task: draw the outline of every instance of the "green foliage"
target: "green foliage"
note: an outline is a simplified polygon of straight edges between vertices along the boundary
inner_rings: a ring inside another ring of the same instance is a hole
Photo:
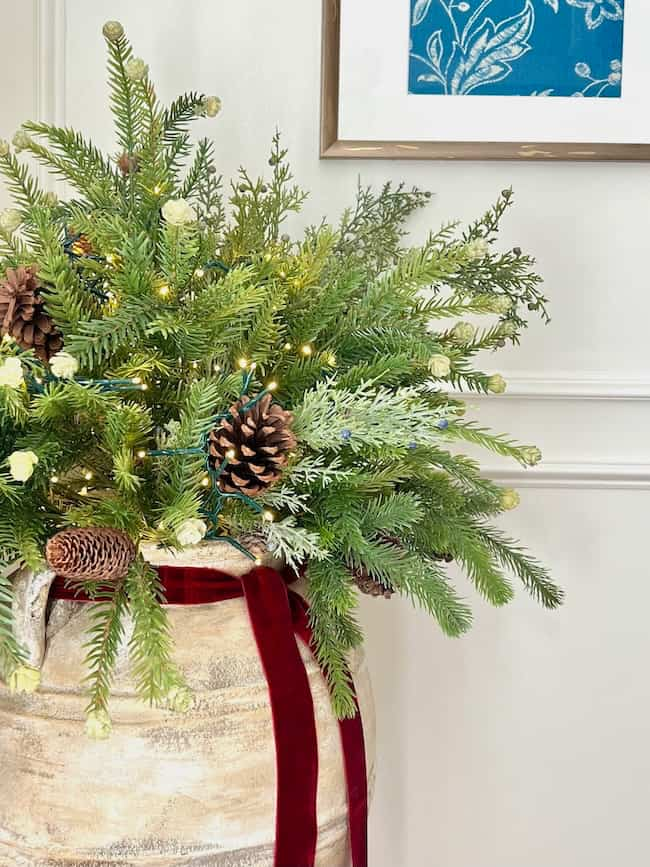
[[[431,198],[427,192],[388,184],[376,191],[360,186],[354,203],[334,225],[325,221],[292,240],[284,221],[299,211],[306,195],[295,183],[278,133],[273,138],[267,179],[241,169],[224,203],[211,139],[191,143],[190,123],[208,113],[209,99],[192,91],[163,106],[125,36],[107,38],[109,91],[118,144],[110,157],[77,131],[28,121],[18,140],[22,150],[75,187],[75,199],[64,203],[40,190],[24,161],[10,149],[0,157],[0,169],[17,204],[20,229],[0,228],[1,266],[36,265],[45,309],[80,367],[72,379],[58,379],[52,367],[11,341],[0,342],[0,362],[19,358],[24,382],[0,386],[0,563],[40,567],[46,540],[61,528],[103,526],[124,529],[136,543],[144,540],[177,549],[186,521],[205,521],[210,538],[222,535],[257,541],[296,569],[306,564],[316,653],[326,672],[337,714],[350,717],[356,708],[348,671],[348,653],[361,642],[355,577],[364,574],[428,611],[448,636],[462,635],[472,623],[469,608],[447,573],[445,560],[453,557],[486,600],[501,606],[512,598],[511,575],[548,609],[563,599],[542,566],[494,525],[503,508],[500,486],[482,476],[477,462],[455,451],[464,442],[530,466],[540,458],[536,450],[465,419],[466,405],[455,392],[499,390],[501,382],[490,378],[490,354],[520,337],[530,311],[548,318],[533,260],[519,250],[497,251],[498,228],[513,200],[509,189],[467,230],[448,224],[417,246],[408,246],[406,219]],[[96,600],[87,646],[89,713],[106,711],[116,663],[126,641],[139,694],[157,704],[180,686],[158,575],[139,558],[125,580],[89,587]],[[253,501],[223,495],[206,453],[208,436],[244,394],[253,400],[267,387],[292,415],[296,443],[280,481]],[[0,665],[6,672],[22,658],[11,628],[12,572],[0,576]],[[32,450],[39,460],[26,482],[12,479],[8,458],[16,450]],[[456,320],[480,316],[487,324],[476,332],[455,328]],[[127,641],[127,613],[134,625]]]

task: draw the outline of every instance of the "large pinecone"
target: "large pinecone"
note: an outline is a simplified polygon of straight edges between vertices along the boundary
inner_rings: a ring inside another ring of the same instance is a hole
[[[136,555],[136,548],[131,538],[121,531],[110,528],[90,528],[73,528],[61,531],[49,539],[46,546],[46,559],[50,568],[62,577],[74,580],[98,580],[103,581],[118,580],[125,577]]]
[[[254,406],[242,412],[242,407],[252,400],[246,395],[230,408],[231,418],[222,420],[219,426],[211,431],[208,446],[211,466],[218,468],[226,458],[227,464],[218,481],[219,488],[225,493],[241,493],[254,498],[278,481],[287,462],[288,454],[297,444],[291,429],[293,415],[274,403],[271,394],[266,394]]]
[[[365,594],[374,597],[380,597],[390,599],[394,593],[393,588],[385,585],[371,577],[365,570],[355,568],[352,572],[352,577],[354,582],[360,591]]]
[[[52,319],[44,310],[43,300],[39,293],[40,285],[37,278],[35,266],[7,269],[5,279],[0,282],[0,333],[12,336],[23,349],[33,349],[35,353],[42,361],[46,361],[63,347],[63,337],[56,328]]]

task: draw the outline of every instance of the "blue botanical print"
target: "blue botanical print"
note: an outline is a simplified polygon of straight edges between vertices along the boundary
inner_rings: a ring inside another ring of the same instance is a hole
[[[624,0],[411,0],[411,39],[409,73],[409,92],[417,94],[573,96],[578,97],[621,97],[623,52]]]

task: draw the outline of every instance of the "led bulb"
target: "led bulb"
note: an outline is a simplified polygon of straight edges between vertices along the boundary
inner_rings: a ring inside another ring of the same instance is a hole
[[[268,522],[272,522],[275,520],[275,516],[273,512],[269,510],[264,510],[262,514],[263,519]]]
[[[202,479],[201,484],[204,487],[208,487],[210,484],[210,480],[208,476],[207,476]]]
[[[88,470],[84,472],[84,479],[88,481],[92,480],[93,476],[93,475],[92,471]]]
[[[137,385],[139,385],[143,382],[142,381],[141,377],[137,376],[132,378],[132,382]]]
[[[149,386],[145,383],[144,383],[140,385],[140,390],[143,391],[143,392],[148,390]]]
[[[245,369],[248,365],[249,363],[247,359],[245,358],[240,358],[238,361],[238,365],[241,369]]]
[[[205,273],[204,269],[200,268],[197,268],[194,272],[194,276],[199,279],[204,277]]]
[[[147,451],[145,450],[139,450],[137,453],[137,457],[140,459],[142,459],[146,458],[147,454]]]
[[[166,297],[169,295],[170,291],[170,287],[167,285],[162,285],[158,290],[158,294],[162,297]]]
[[[270,381],[272,382],[268,383],[266,387],[268,391],[273,391],[277,389],[279,384],[275,381]]]
[[[50,480],[52,484],[56,484],[59,482],[59,478],[57,475],[53,475]]]
[[[193,369],[197,369],[199,366],[199,362],[195,360],[195,361],[192,362],[191,365]]]
[[[313,353],[313,349],[312,348],[309,344],[306,344],[301,347],[301,351],[303,355],[308,356],[309,356]]]
[[[292,347],[291,343],[287,342],[288,343],[285,343],[283,348],[288,351],[289,349],[290,351]]]
[[[153,193],[156,195],[160,195],[160,194],[162,191],[162,189],[160,185],[156,184],[153,189]]]
[[[236,456],[236,453],[234,449],[229,449],[225,454],[226,459],[230,460],[234,460]]]
[[[84,496],[88,495],[88,488],[85,486],[84,486],[79,490],[79,494],[82,496]]]
[[[257,557],[256,557],[254,561],[256,566],[258,566],[262,565],[262,561],[261,558]]]

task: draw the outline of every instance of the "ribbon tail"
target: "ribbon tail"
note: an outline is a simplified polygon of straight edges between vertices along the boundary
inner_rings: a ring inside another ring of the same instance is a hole
[[[367,773],[363,725],[358,703],[355,694],[355,702],[357,706],[357,712],[354,718],[339,720],[340,731],[348,794],[349,827],[352,862],[353,867],[368,867],[368,806]],[[313,634],[309,624],[308,605],[304,598],[294,591],[289,591],[294,620],[294,629],[301,639],[313,650]]]
[[[273,718],[277,761],[277,782],[275,867],[314,867],[318,831],[317,814],[318,747],[312,695],[307,673],[296,641],[287,588],[281,575],[273,569],[259,566],[241,578],[253,630],[268,684]]]

